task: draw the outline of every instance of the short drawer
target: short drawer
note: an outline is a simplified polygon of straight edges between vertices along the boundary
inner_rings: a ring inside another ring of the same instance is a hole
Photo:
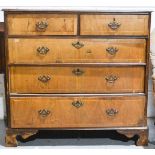
[[[104,67],[98,66],[84,67],[80,66],[74,67],[60,67],[56,66],[50,67],[22,67],[18,66],[14,67],[12,66],[10,69],[10,92],[13,93],[109,93],[132,92],[144,92],[144,77],[145,67],[141,66],[121,67]]]
[[[11,121],[11,127],[14,128],[69,128],[71,127],[76,128],[80,128],[84,127],[88,128],[95,127],[93,128],[102,127],[131,127],[144,126],[146,125],[145,102],[145,96],[129,97],[117,97],[111,96],[113,97],[13,97],[10,99]]]
[[[143,39],[81,39],[44,39],[27,39],[11,38],[8,39],[8,43],[9,63],[22,63],[31,64],[40,63],[44,64],[53,63],[74,63],[78,62],[87,63],[92,62],[96,63],[103,62],[136,62],[138,63],[145,62],[146,51],[146,41]]]
[[[148,24],[148,20],[149,16],[147,15],[81,15],[80,18],[80,34],[83,35],[148,35],[149,33]]]
[[[71,14],[11,14],[7,16],[8,31],[8,35],[76,35],[77,31],[77,15]]]

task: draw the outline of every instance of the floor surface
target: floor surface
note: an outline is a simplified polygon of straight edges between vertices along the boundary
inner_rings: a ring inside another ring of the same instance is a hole
[[[155,124],[154,126],[155,119],[150,119],[148,120],[149,128],[149,144],[147,147],[137,146],[134,145],[134,141],[137,137],[134,137],[130,140],[123,136],[119,134],[116,134],[115,131],[108,132],[102,131],[42,131],[35,136],[33,136],[24,142],[25,141],[20,141],[18,147],[15,147],[16,149],[21,148],[31,148],[29,149],[38,148],[47,148],[51,149],[66,148],[71,148],[69,149],[77,148],[84,149],[82,148],[106,149],[110,148],[111,149],[121,149],[119,148],[126,149],[139,149],[143,148],[148,149],[155,149]],[[3,119],[0,122],[0,149],[4,149],[9,147],[4,147],[5,128]]]

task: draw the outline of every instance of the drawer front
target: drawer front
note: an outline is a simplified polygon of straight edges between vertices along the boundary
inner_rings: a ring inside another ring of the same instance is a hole
[[[10,102],[11,118],[11,127],[14,128],[65,128],[76,127],[74,128],[83,127],[96,127],[94,128],[101,127],[131,127],[142,126],[146,125],[145,108],[145,96],[139,97],[103,97],[99,98],[95,97],[27,97],[11,98]]]
[[[144,39],[20,39],[14,38],[16,39],[8,39],[9,64],[10,63],[26,63],[30,64],[37,63],[67,63],[80,62],[84,63],[85,62],[145,62],[145,58],[146,42]]]
[[[148,20],[149,16],[147,15],[81,15],[80,22],[80,31],[81,35],[148,35],[149,31],[148,26]]]
[[[144,92],[144,75],[145,69],[143,66],[135,67],[137,66],[127,67],[97,67],[99,66],[93,67],[78,67],[10,67],[10,89],[11,93],[108,93],[131,92]]]
[[[76,35],[77,31],[77,15],[71,14],[13,14],[7,16],[8,28],[8,35]]]

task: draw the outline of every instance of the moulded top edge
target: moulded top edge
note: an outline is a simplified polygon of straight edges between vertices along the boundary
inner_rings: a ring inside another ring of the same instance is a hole
[[[49,13],[54,13],[52,12],[57,13],[101,13],[105,14],[103,13],[108,14],[108,13],[113,14],[117,14],[115,13],[120,14],[142,14],[142,15],[151,13],[153,11],[149,10],[151,11],[141,11],[137,10],[139,11],[134,10],[136,11],[130,10],[110,10],[112,11],[106,10],[69,10],[71,9],[67,10],[68,9],[64,10],[53,10],[45,9],[47,10],[43,9],[44,10],[38,9],[33,10],[35,9],[3,9],[2,11],[10,13],[22,12],[23,13],[40,13],[44,12]]]

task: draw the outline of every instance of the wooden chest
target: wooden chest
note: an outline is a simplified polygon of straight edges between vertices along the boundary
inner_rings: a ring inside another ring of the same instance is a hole
[[[5,10],[5,31],[6,51],[5,49],[6,69],[5,79],[7,106],[7,120],[6,145],[11,146],[17,146],[16,136],[20,135],[25,139],[40,130],[64,129],[65,130],[70,129],[81,130],[85,129],[94,130],[117,130],[119,134],[123,134],[130,138],[138,134],[137,145],[147,145],[147,98],[149,45],[150,19],[150,12],[104,12],[58,11],[41,11]]]

